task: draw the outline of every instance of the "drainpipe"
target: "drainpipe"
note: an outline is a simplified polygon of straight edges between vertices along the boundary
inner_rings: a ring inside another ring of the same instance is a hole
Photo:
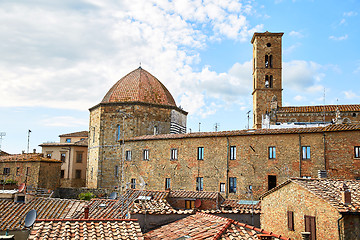
[[[342,214],[341,216],[337,221],[338,228],[339,240],[342,240],[342,238],[340,226],[340,222],[343,218],[344,217]]]
[[[229,143],[229,139],[230,138],[226,137],[227,141],[227,160],[226,175],[226,198],[228,198],[229,190],[229,185],[228,187],[229,181],[229,146],[230,148]]]
[[[299,176],[301,179],[302,175],[302,167],[301,169],[302,161],[302,150],[301,141],[301,137],[300,133],[298,134],[299,138]]]
[[[327,167],[326,154],[326,136],[324,131],[323,134],[323,144],[324,158],[324,170],[327,171]]]

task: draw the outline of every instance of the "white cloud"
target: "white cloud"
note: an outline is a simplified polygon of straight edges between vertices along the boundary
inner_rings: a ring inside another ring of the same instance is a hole
[[[306,99],[304,96],[298,95],[294,97],[294,100],[300,102],[301,101],[305,101]]]
[[[300,38],[304,37],[302,33],[295,31],[291,31],[289,34],[290,36]]]
[[[42,120],[42,124],[45,126],[52,127],[85,127],[85,129],[88,125],[88,119],[79,119],[69,116],[57,116],[59,117],[46,118]]]
[[[330,36],[329,39],[337,41],[342,41],[347,39],[348,37],[348,35],[346,34],[343,36],[338,37],[332,36]]]
[[[348,12],[344,12],[344,14],[343,15],[347,17],[351,17],[359,15],[357,14],[359,13],[352,11]]]
[[[317,91],[318,89],[317,87],[319,82],[325,77],[325,74],[320,72],[322,68],[321,65],[314,62],[310,62],[298,60],[292,61],[283,63],[283,83],[285,89],[289,88],[298,91]]]
[[[210,0],[205,2],[201,1],[179,0],[169,1],[145,0],[133,1],[127,0],[116,2],[108,0],[100,1],[91,0],[75,1],[64,1],[31,1],[23,2],[7,1],[0,3],[0,37],[2,41],[0,48],[0,67],[1,85],[0,106],[38,106],[84,110],[98,103],[109,89],[118,79],[139,66],[140,61],[144,68],[153,74],[166,85],[187,111],[194,112],[205,107],[204,102],[212,98],[227,102],[239,100],[247,88],[244,84],[247,80],[251,66],[247,63],[235,65],[226,73],[218,73],[207,67],[196,73],[193,66],[201,61],[199,51],[205,48],[208,42],[213,40],[234,39],[240,41],[248,41],[253,32],[262,30],[263,25],[250,26],[246,16],[255,12],[249,3],[227,0],[222,1]]]
[[[360,99],[360,96],[355,93],[351,90],[347,91],[344,91],[343,94],[344,94],[346,99]]]

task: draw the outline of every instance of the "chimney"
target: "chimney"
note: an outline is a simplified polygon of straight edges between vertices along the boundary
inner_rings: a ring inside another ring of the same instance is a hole
[[[318,170],[318,178],[322,179],[327,178],[327,171],[325,170]]]
[[[349,188],[347,187],[345,183],[344,183],[340,190],[341,194],[342,202],[343,204],[347,205],[351,204],[351,192]]]
[[[25,154],[25,150],[22,150],[22,154]]]
[[[87,204],[84,208],[84,218],[87,219],[89,218],[89,207]]]
[[[312,233],[308,232],[301,232],[302,238],[302,240],[310,240],[310,234]]]
[[[272,240],[273,239],[271,235],[267,234],[262,234],[258,235],[259,239],[262,240]]]
[[[35,154],[36,153],[36,149],[33,149],[33,153]]]

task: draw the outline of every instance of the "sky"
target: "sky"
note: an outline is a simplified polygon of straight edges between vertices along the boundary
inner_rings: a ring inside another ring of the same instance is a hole
[[[1,142],[1,150],[11,153],[20,153],[27,150],[28,132],[30,128],[29,149],[41,150],[39,144],[46,142],[58,142],[60,134],[88,130],[90,108],[100,102],[107,92],[119,79],[140,66],[158,78],[172,94],[178,106],[189,112],[187,120],[188,131],[215,131],[215,124],[218,131],[245,129],[248,124],[247,112],[252,110],[252,45],[250,41],[254,32],[283,32],[283,106],[319,105],[326,104],[360,104],[360,0],[264,0],[260,1],[204,0],[119,0],[51,0],[0,0],[0,132],[6,133]],[[249,126],[252,127],[252,111]]]

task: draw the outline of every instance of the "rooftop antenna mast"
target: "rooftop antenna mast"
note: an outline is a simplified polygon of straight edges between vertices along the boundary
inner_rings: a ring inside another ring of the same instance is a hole
[[[3,137],[7,135],[6,134],[5,132],[0,132],[0,152],[1,150],[1,145]]]
[[[214,127],[215,132],[217,132],[220,126],[220,123],[216,123],[215,122]]]
[[[29,145],[30,141],[30,135],[31,131],[29,128],[28,132],[27,145],[27,153],[29,153],[29,147],[30,143]]]
[[[247,129],[249,129],[249,125],[250,113],[251,112],[250,109],[247,113],[247,117],[248,121]]]
[[[324,89],[323,99],[323,103],[324,107],[323,105],[324,113],[323,117],[324,119],[323,118],[324,125],[326,122],[325,123],[326,118],[326,111],[325,107],[326,109],[325,104],[326,95],[325,88]]]

